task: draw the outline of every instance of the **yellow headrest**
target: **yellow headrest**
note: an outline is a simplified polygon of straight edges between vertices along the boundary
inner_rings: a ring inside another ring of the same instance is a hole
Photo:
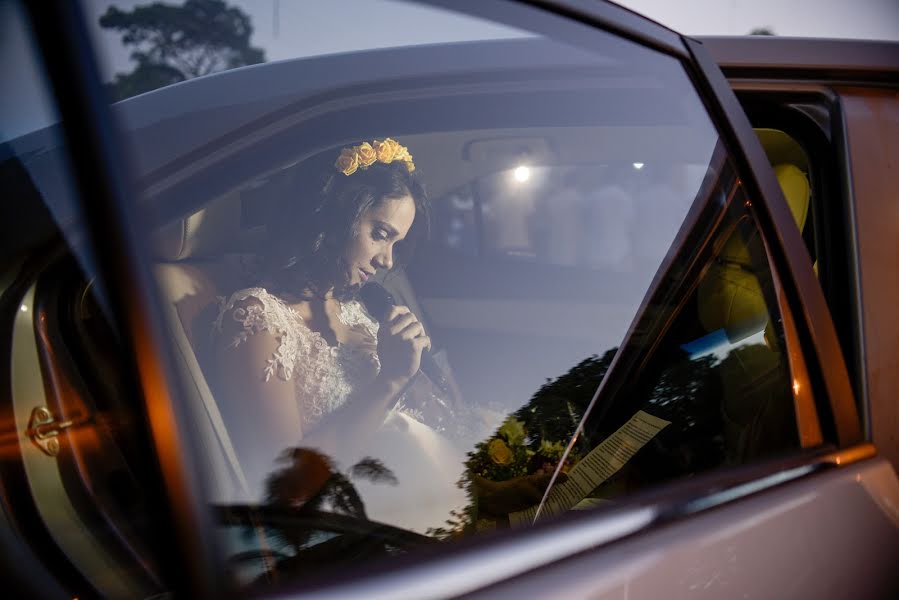
[[[754,130],[769,160],[772,165],[785,164],[793,164],[802,171],[808,171],[808,160],[805,152],[796,140],[781,130],[762,128],[755,128]]]
[[[810,198],[810,186],[805,174],[793,164],[779,164],[773,167],[780,186],[799,230],[803,230],[807,217]]]
[[[725,244],[718,261],[712,265],[698,288],[698,305],[700,322],[709,333],[722,328],[732,343],[764,329],[768,319],[768,311],[758,278],[751,272],[753,267],[745,241],[736,231]],[[778,164],[773,168],[798,228],[802,231],[807,218],[809,203],[809,184],[803,172],[794,164]]]

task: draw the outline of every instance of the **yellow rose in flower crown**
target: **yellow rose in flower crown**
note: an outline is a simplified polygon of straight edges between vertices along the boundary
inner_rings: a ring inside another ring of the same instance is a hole
[[[412,158],[407,147],[397,144],[397,148],[396,152],[393,157],[393,160],[398,161],[402,161],[411,162]]]
[[[377,152],[375,150],[369,142],[365,142],[356,147],[356,153],[358,160],[360,166],[366,168],[378,160]]]
[[[375,140],[373,147],[377,154],[378,161],[388,164],[395,160],[397,152],[402,148],[399,143],[391,138],[387,138],[382,141]]]
[[[352,175],[357,169],[359,165],[359,161],[356,152],[351,148],[346,148],[342,150],[335,163],[336,168],[345,175]]]
[[[493,462],[500,465],[506,465],[511,463],[513,456],[511,451],[504,441],[498,438],[493,440],[492,440],[488,446],[488,455]]]

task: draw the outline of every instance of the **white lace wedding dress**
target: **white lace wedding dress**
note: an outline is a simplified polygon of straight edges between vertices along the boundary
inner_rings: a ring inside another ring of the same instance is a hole
[[[277,339],[278,348],[261,367],[266,381],[276,377],[294,383],[297,401],[302,412],[304,429],[311,430],[324,416],[345,404],[356,390],[362,389],[376,377],[380,367],[376,349],[378,324],[356,299],[342,303],[338,317],[345,326],[362,329],[372,342],[371,347],[359,348],[344,344],[330,346],[321,334],[309,328],[300,315],[284,301],[261,287],[240,290],[222,303],[214,327],[214,336],[222,336],[224,319],[232,319],[238,323],[237,334],[230,340],[218,339],[219,343],[235,348],[252,336],[265,332]],[[376,457],[397,477],[398,485],[373,484],[366,481],[354,481],[371,519],[422,532],[428,528],[442,525],[452,509],[462,507],[467,502],[462,491],[455,485],[463,471],[464,450],[420,421],[399,402],[391,411],[364,451],[358,456],[331,456],[343,470],[364,456]],[[298,434],[297,445],[303,446]]]

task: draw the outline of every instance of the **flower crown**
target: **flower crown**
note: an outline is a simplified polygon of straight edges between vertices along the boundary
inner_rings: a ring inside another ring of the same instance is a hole
[[[376,162],[388,164],[395,161],[403,161],[409,173],[413,172],[415,168],[412,157],[407,148],[391,138],[387,138],[382,141],[376,139],[371,143],[365,142],[359,145],[342,149],[335,163],[337,170],[347,176],[352,175],[359,168],[366,169]]]

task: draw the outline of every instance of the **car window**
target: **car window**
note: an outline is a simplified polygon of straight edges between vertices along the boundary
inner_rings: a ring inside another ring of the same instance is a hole
[[[847,366],[859,411],[864,413],[859,351],[855,339],[858,334],[855,323],[853,268],[844,258],[853,238],[851,220],[845,219],[846,201],[844,194],[846,173],[839,167],[838,144],[827,136],[830,124],[837,116],[822,97],[812,96],[808,104],[820,110],[820,121],[816,122],[803,112],[795,98],[777,98],[763,94],[743,100],[796,224],[800,232],[817,280],[825,297],[844,356],[848,357]]]
[[[115,2],[108,0],[85,0],[83,4],[88,30],[100,50],[99,59],[110,97],[116,101],[197,77],[264,62],[393,47],[403,47],[467,41],[529,37],[531,33],[515,27],[437,10],[427,6],[388,0],[333,0],[325,10],[314,11],[292,2],[267,4],[246,0],[227,2],[209,2],[190,0],[177,4]],[[346,15],[366,25],[351,36],[346,35],[346,23],[340,17]],[[397,27],[407,22],[416,23],[414,27]]]
[[[184,399],[201,452],[196,458],[232,577],[251,589],[346,569],[582,508],[625,501],[632,492],[801,447],[776,286],[755,217],[724,144],[680,60],[607,33],[540,14],[553,26],[521,37],[386,48],[376,43],[354,51],[253,66],[191,81],[121,102],[115,107],[140,170],[142,195],[134,200],[149,217],[157,276],[168,303],[170,346],[191,392]],[[351,38],[351,24],[335,12],[333,26]],[[434,9],[428,17],[451,23],[455,13]],[[374,281],[387,290],[389,299],[366,293]],[[392,182],[353,187],[388,172]],[[414,360],[426,337],[430,359]]]
[[[110,320],[108,298],[98,273],[61,128],[59,113],[19,3],[4,2],[0,4],[2,31],[2,69],[5,85],[0,95],[0,188],[5,192],[0,221],[0,308],[3,356],[0,434],[3,438],[2,479],[6,535],[16,531],[54,573],[72,597],[151,595],[165,591],[154,549],[159,506],[149,501],[152,457],[141,444],[140,412],[125,384],[121,335]]]

